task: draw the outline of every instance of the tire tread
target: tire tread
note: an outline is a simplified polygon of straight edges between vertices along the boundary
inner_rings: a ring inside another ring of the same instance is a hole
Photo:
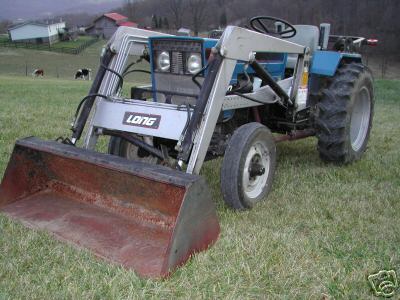
[[[368,68],[359,63],[351,63],[340,66],[328,87],[322,90],[322,96],[320,101],[317,106],[317,116],[315,119],[315,125],[318,141],[318,149],[321,159],[328,162],[343,163],[349,163],[357,158],[350,150],[347,144],[348,138],[347,127],[349,123],[351,112],[349,108],[353,93],[359,81],[363,79],[372,82],[372,76]],[[371,122],[373,111],[373,93],[371,96]],[[369,131],[366,138],[368,140]]]

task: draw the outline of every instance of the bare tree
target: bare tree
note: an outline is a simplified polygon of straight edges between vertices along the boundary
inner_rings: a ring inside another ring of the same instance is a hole
[[[12,22],[9,20],[2,20],[4,21],[0,21],[0,33],[7,33],[8,27],[12,25]]]
[[[170,10],[172,14],[174,24],[176,29],[178,29],[182,27],[183,20],[184,10],[185,5],[184,0],[168,0],[168,5]]]
[[[126,2],[124,6],[124,9],[125,13],[130,20],[134,20],[135,14],[135,1],[133,0],[125,0]]]
[[[226,27],[227,23],[227,17],[226,6],[227,0],[217,0],[216,3],[217,4],[220,11],[221,11],[218,16],[218,22],[220,27]]]
[[[303,24],[318,25],[322,23],[332,23],[331,33],[339,35],[347,34],[373,37],[380,40],[380,47],[370,48],[371,55],[381,55],[385,53],[398,56],[400,24],[398,14],[400,10],[400,0],[282,0],[183,0],[123,0],[124,6],[119,12],[131,16],[135,14],[134,20],[144,26],[150,26],[152,15],[168,19],[170,27],[190,26],[196,34],[208,27],[228,24],[245,25],[250,17],[258,15],[269,15],[285,19],[294,24]]]
[[[188,0],[188,4],[189,12],[193,28],[194,34],[197,36],[204,23],[207,16],[208,2],[208,0]]]

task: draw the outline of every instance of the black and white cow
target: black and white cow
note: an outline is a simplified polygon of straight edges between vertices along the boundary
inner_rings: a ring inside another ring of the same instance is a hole
[[[75,79],[78,79],[91,80],[91,69],[85,68],[84,68],[77,70],[77,71],[75,75]]]
[[[39,77],[39,76],[43,77],[44,75],[44,70],[42,69],[35,69],[32,74],[32,77]]]

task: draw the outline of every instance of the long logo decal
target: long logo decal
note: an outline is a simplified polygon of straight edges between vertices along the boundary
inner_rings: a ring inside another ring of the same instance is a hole
[[[132,112],[125,112],[125,114],[123,120],[123,124],[126,125],[142,127],[154,129],[158,129],[161,119],[161,115],[153,115],[140,113]]]

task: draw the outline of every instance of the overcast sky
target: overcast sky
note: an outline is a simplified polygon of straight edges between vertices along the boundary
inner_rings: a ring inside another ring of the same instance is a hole
[[[0,0],[0,19],[7,19],[11,20],[24,19],[41,19],[49,16],[63,14],[63,13],[86,12],[93,14],[110,10],[123,4],[123,0]]]

